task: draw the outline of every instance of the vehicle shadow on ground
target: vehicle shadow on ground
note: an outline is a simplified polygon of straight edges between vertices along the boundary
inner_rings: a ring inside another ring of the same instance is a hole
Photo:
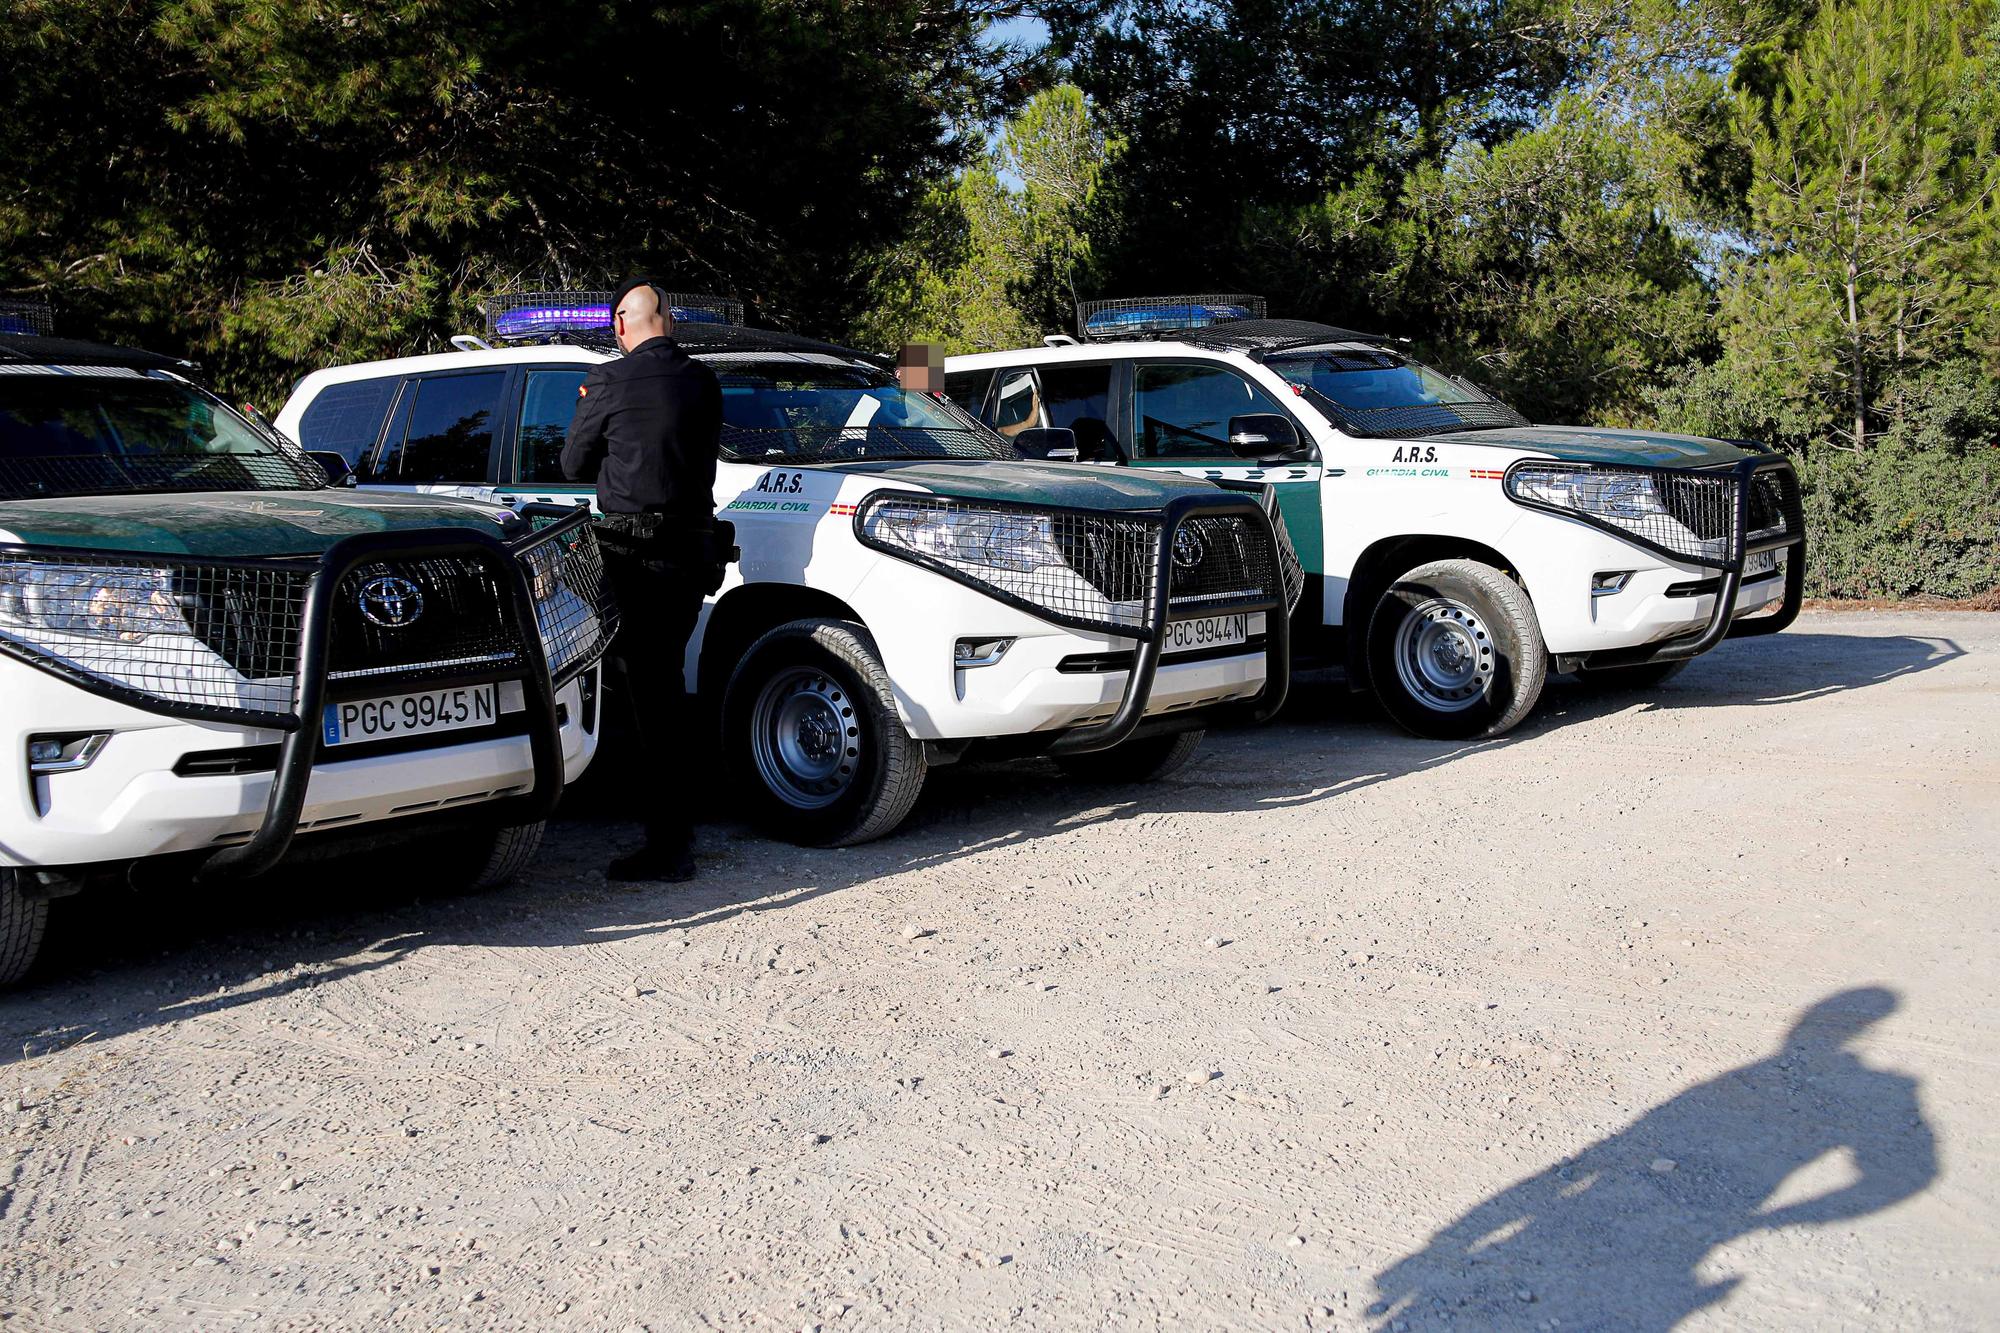
[[[883,842],[836,850],[801,849],[764,838],[717,796],[706,811],[700,849],[706,872],[691,886],[608,886],[600,873],[608,857],[635,844],[646,782],[605,759],[567,795],[538,860],[516,884],[485,896],[443,897],[388,858],[292,867],[242,886],[158,893],[94,893],[56,904],[48,959],[24,989],[0,998],[0,1063],[240,1006],[388,965],[422,948],[444,945],[527,948],[599,943],[758,913],[796,910],[820,896],[1001,848],[1028,845],[1087,826],[1129,821],[1138,837],[1169,836],[1176,815],[1243,814],[1319,803],[1634,708],[1779,703],[1890,680],[1964,655],[1950,640],[1790,632],[1736,646],[1700,661],[1660,691],[1603,690],[1554,681],[1542,708],[1512,734],[1484,741],[1432,741],[1406,736],[1330,672],[1302,672],[1282,715],[1268,728],[1222,728],[1182,774],[1153,785],[1074,782],[1047,760],[937,768],[907,825]]]
[[[1708,1256],[1739,1238],[1786,1227],[1851,1221],[1919,1194],[1940,1175],[1934,1137],[1922,1114],[1914,1078],[1865,1064],[1850,1044],[1898,1006],[1893,992],[1866,986],[1834,994],[1805,1010],[1773,1054],[1689,1089],[1597,1143],[1482,1202],[1433,1236],[1428,1245],[1378,1273],[1370,1313],[1386,1329],[1439,1326],[1664,1330],[1728,1296],[1746,1277],[1703,1273]]]
[[[1659,707],[1696,706],[1707,703],[1766,705],[1786,704],[1883,684],[1899,678],[1946,665],[1967,654],[1954,639],[1896,635],[1880,636],[1791,630],[1778,635],[1734,641],[1694,661],[1665,685],[1643,689],[1610,689],[1577,677],[1552,677],[1544,703],[1593,694],[1630,701],[1642,697]]]

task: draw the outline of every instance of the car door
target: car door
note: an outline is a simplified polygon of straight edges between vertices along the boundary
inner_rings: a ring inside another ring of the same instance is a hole
[[[1226,363],[1192,360],[1144,359],[1131,364],[1131,461],[1134,466],[1169,469],[1208,479],[1250,480],[1271,484],[1301,562],[1308,574],[1324,574],[1321,486],[1325,468],[1317,456],[1306,462],[1265,464],[1237,457],[1227,443],[1230,418],[1253,413],[1278,414],[1293,422],[1304,442],[1312,439],[1294,412]]]
[[[595,485],[566,481],[561,469],[561,452],[584,379],[593,367],[572,363],[523,367],[516,385],[513,400],[512,457],[504,463],[497,498],[508,505],[526,503],[593,504]]]
[[[493,499],[495,470],[502,441],[512,433],[504,429],[502,406],[511,372],[499,367],[418,375],[406,378],[384,437],[358,480],[372,488]]]
[[[1126,461],[1127,449],[1114,419],[1121,369],[1116,363],[1063,361],[1005,368],[997,373],[985,420],[1001,434],[1010,438],[1026,429],[1056,427],[1070,429],[1077,438],[1078,461],[1111,465]]]

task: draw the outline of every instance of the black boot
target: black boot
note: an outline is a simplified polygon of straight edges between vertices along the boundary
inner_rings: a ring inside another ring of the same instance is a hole
[[[687,842],[649,842],[637,851],[614,859],[607,868],[606,879],[613,882],[642,882],[683,883],[693,879],[698,871]]]

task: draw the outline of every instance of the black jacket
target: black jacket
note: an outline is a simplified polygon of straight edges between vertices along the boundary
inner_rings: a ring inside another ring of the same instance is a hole
[[[644,341],[623,358],[597,365],[588,375],[568,431],[561,461],[567,479],[596,482],[599,507],[606,513],[649,513],[662,515],[669,527],[704,527],[714,519],[713,493],[722,410],[720,385],[711,369],[689,357],[669,336]]]

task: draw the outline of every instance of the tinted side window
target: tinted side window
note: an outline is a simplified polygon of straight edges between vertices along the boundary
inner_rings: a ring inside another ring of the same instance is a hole
[[[408,430],[403,439],[388,441],[376,472],[381,480],[394,482],[472,484],[486,481],[493,430],[507,373],[502,371],[418,378],[411,381],[410,388],[415,397],[408,416]]]
[[[1108,423],[1112,368],[1108,365],[1051,365],[1041,367],[1039,373],[1044,415],[1048,426],[1069,428],[1076,434],[1080,459],[1090,459],[1117,456],[1120,451]]]
[[[564,481],[560,457],[566,434],[578,401],[578,391],[588,372],[583,368],[574,369],[532,370],[527,373],[516,440],[518,481],[556,484]]]
[[[358,468],[362,457],[372,450],[380,437],[384,421],[393,402],[399,380],[392,376],[327,385],[306,407],[299,424],[300,444],[307,450],[339,453],[351,466]]]
[[[1269,396],[1228,367],[1218,365],[1141,362],[1135,369],[1135,411],[1141,449],[1148,458],[1234,458],[1226,443],[1229,418],[1248,413],[1284,413]]]
[[[979,415],[987,390],[991,383],[993,372],[989,370],[953,372],[947,375],[945,381],[945,394],[967,412],[975,416]]]

